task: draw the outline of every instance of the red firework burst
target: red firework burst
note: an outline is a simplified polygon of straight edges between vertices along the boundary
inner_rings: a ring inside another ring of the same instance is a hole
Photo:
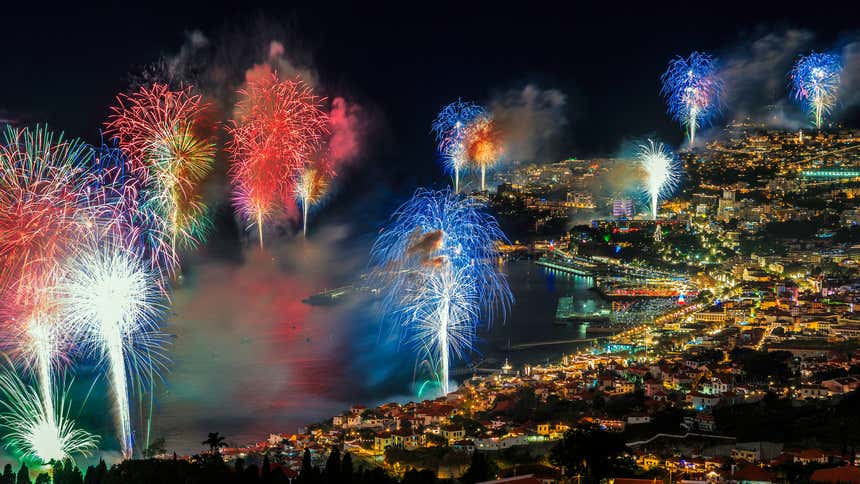
[[[230,174],[234,189],[234,198],[239,215],[248,222],[257,225],[262,245],[262,222],[272,217],[281,206],[293,197],[295,183],[312,155],[319,149],[328,130],[328,116],[321,108],[322,99],[314,95],[312,89],[300,79],[280,81],[275,73],[250,79],[246,88],[239,93],[241,97],[236,109],[236,115],[229,130],[232,138],[229,147],[232,159]]]
[[[129,169],[136,171],[147,167],[148,161],[160,141],[174,139],[177,132],[186,132],[190,130],[197,139],[206,140],[210,135],[206,128],[209,123],[201,122],[209,116],[211,106],[203,102],[201,95],[193,93],[190,87],[177,91],[171,90],[168,85],[156,83],[149,87],[142,87],[136,92],[117,96],[118,105],[111,108],[112,112],[105,126],[105,133],[111,138],[116,138],[128,157]]]
[[[5,133],[3,145],[0,149],[0,295],[20,300],[32,294],[34,289],[44,287],[61,257],[93,220],[82,209],[86,176],[84,168],[89,153],[86,147],[76,140],[68,140],[45,129],[38,127],[34,129],[10,129]]]

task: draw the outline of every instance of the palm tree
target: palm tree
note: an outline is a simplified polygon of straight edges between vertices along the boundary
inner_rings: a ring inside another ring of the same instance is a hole
[[[207,439],[201,443],[204,445],[208,445],[212,453],[218,453],[220,448],[228,446],[225,441],[225,437],[221,436],[219,432],[210,432]]]

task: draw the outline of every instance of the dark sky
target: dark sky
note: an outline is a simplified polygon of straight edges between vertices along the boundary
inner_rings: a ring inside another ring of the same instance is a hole
[[[282,3],[238,7],[251,2],[174,2],[158,7],[135,2],[111,8],[90,8],[71,3],[53,10],[38,2],[16,2],[4,8],[0,42],[3,47],[0,110],[34,121],[44,121],[92,141],[116,93],[127,87],[129,76],[162,55],[178,51],[188,30],[198,29],[211,37],[221,30],[251,24],[250,19],[261,16],[284,25],[290,32],[287,49],[308,53],[326,85],[342,87],[384,115],[386,153],[401,160],[420,160],[421,166],[432,166],[432,144],[428,135],[428,123],[440,106],[458,97],[483,101],[495,90],[521,87],[530,82],[567,93],[569,126],[564,148],[573,155],[611,154],[619,147],[622,137],[657,133],[674,145],[681,141],[681,131],[666,117],[657,81],[670,56],[695,50],[715,50],[738,43],[757,29],[803,27],[830,43],[852,25],[853,15],[841,15],[832,1],[826,9],[797,11],[784,1],[768,6],[757,3],[697,2],[658,5],[654,2],[637,2],[641,7],[631,8],[620,3],[587,1],[547,2],[430,3],[418,7],[407,1],[385,6],[368,6],[369,2],[352,2],[351,7],[316,1],[316,8]]]

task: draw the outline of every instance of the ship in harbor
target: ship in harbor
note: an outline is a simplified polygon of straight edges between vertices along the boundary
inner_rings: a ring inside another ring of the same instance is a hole
[[[555,323],[561,325],[572,323],[584,322],[593,323],[606,323],[610,322],[610,317],[611,311],[606,308],[601,308],[595,311],[577,311],[575,307],[575,302],[573,297],[567,296],[559,298],[556,312]]]
[[[658,298],[623,300],[613,300],[610,308],[598,308],[592,311],[577,310],[575,298],[568,296],[559,297],[554,324],[559,326],[578,325],[587,337],[615,334],[642,323],[651,321],[675,307],[677,303],[671,298]]]

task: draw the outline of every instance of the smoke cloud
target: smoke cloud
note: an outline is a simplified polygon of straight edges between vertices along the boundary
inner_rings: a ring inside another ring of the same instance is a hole
[[[363,141],[366,137],[370,126],[370,121],[361,107],[357,104],[349,102],[342,97],[337,97],[332,100],[331,110],[329,114],[329,120],[331,132],[328,149],[328,156],[335,166],[336,171],[341,166],[351,163],[361,154]]]
[[[492,97],[488,107],[504,138],[505,146],[504,160],[508,162],[539,161],[556,161],[556,144],[560,135],[568,128],[565,113],[567,99],[566,95],[557,89],[542,89],[533,84],[528,84],[521,89],[513,89],[502,92]]]
[[[844,68],[839,93],[839,103],[832,116],[837,122],[845,111],[858,105],[860,98],[860,39],[857,34],[852,34],[835,43],[820,41],[810,30],[798,29],[766,30],[761,29],[719,54],[722,62],[721,74],[726,82],[726,97],[725,102],[726,118],[738,120],[748,118],[756,122],[761,122],[773,128],[796,129],[810,125],[809,121],[797,103],[790,98],[789,72],[797,59],[814,51],[831,51],[841,54]]]

